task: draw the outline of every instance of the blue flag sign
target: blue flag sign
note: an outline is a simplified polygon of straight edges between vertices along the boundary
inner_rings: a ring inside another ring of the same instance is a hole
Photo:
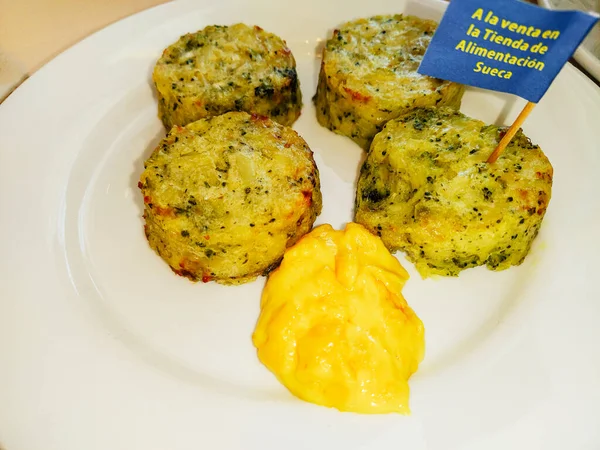
[[[442,79],[492,90],[512,93],[535,103],[539,101],[565,63],[598,20],[599,16],[577,11],[551,11],[516,0],[451,0],[418,69],[419,73]]]

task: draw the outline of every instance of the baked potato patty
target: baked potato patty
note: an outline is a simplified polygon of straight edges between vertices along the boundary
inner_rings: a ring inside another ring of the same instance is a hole
[[[153,80],[158,94],[159,114],[167,130],[176,125],[183,126],[194,121],[232,111],[243,111],[265,115],[284,125],[291,125],[300,115],[302,100],[295,59],[283,40],[257,26],[251,27],[241,24],[230,26],[209,26],[197,32],[184,35],[176,42],[164,50],[153,71]]]
[[[176,273],[192,280],[215,281],[226,284],[235,284],[250,281],[274,268],[280,261],[285,250],[310,230],[322,207],[319,176],[311,151],[305,141],[293,130],[264,117],[241,112],[233,112],[194,122],[184,127],[174,127],[160,143],[146,162],[139,184],[144,200],[145,232],[151,247],[163,258]]]
[[[425,108],[416,110],[387,123],[382,132],[376,135],[360,172],[356,200],[355,220],[380,236],[389,249],[404,251],[423,277],[435,274],[455,276],[463,269],[486,264],[489,269],[500,270],[522,263],[539,229],[551,196],[553,168],[541,149],[519,131],[495,163],[489,165],[486,160],[501,139],[505,129],[470,118],[450,108]]]
[[[366,150],[375,134],[380,131],[387,121],[417,107],[443,105],[459,108],[464,90],[464,86],[418,74],[417,69],[437,26],[436,22],[411,16],[389,15],[356,20],[346,23],[333,33],[333,37],[326,42],[319,77],[317,91],[314,99],[319,123],[339,134],[349,137]]]

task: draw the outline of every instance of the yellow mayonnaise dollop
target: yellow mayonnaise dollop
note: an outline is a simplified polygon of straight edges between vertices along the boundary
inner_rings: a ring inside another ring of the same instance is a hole
[[[408,414],[409,378],[416,370],[424,355],[424,326],[400,293],[409,276],[397,259],[390,254],[380,239],[358,224],[348,223],[344,231],[336,231],[329,224],[317,227],[286,252],[279,268],[270,275],[262,295],[260,316],[253,337],[259,358],[293,394],[304,400],[344,411],[364,413],[381,413],[396,412]]]

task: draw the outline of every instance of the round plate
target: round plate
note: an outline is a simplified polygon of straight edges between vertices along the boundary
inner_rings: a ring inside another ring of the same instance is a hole
[[[600,22],[598,22],[583,41],[574,54],[574,58],[596,79],[600,82]],[[558,10],[568,10],[593,11],[600,13],[600,0],[539,0],[540,4],[549,9]]]
[[[594,278],[598,272],[600,204],[598,200],[600,164],[600,90],[571,66],[566,66],[525,124],[525,132],[544,149],[555,168],[554,192],[542,229],[524,264],[499,273],[480,268],[464,271],[460,277],[422,280],[409,262],[398,256],[412,275],[403,293],[426,325],[427,357],[411,380],[413,416],[348,414],[302,402],[291,395],[257,359],[251,340],[264,279],[238,287],[191,283],[175,275],[149,247],[142,232],[142,200],[136,185],[146,157],[164,134],[150,80],[151,69],[164,48],[182,34],[211,24],[254,23],[285,38],[296,57],[305,104],[301,119],[294,126],[314,150],[321,175],[325,209],[317,221],[339,227],[351,219],[357,169],[364,154],[352,142],[318,126],[310,99],[315,90],[323,42],[342,21],[357,17],[405,11],[439,19],[444,5],[431,1],[407,5],[397,0],[273,3],[268,0],[204,2],[194,0],[169,3],[128,18],[86,39],[42,68],[0,105],[0,255],[0,445],[8,450],[183,449],[439,449],[591,449],[600,447],[600,396],[600,290]],[[487,122],[510,123],[525,103],[512,96],[469,88],[461,110]]]

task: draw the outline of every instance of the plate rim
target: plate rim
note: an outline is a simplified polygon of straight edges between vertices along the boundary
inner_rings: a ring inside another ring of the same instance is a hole
[[[124,22],[132,20],[137,16],[145,14],[149,11],[164,8],[171,7],[172,3],[166,3],[161,5],[155,6],[127,17],[120,21],[114,23],[96,32],[62,52],[55,58],[46,64],[21,86],[14,91],[0,106],[0,118],[5,114],[10,114],[11,109],[14,108],[13,104],[20,101],[21,97],[28,95],[29,91],[34,89],[39,80],[41,81],[46,73],[52,70],[56,60],[61,61],[65,58],[69,58],[72,53],[86,45],[85,43],[94,39],[102,39],[97,37],[109,32],[110,28],[119,24],[123,25]],[[600,99],[600,88],[597,86],[579,70],[572,72],[575,67],[571,66],[564,69],[568,76],[582,77],[588,82],[583,82],[582,86],[593,86],[595,95]],[[3,158],[3,150],[0,148],[0,162]],[[197,3],[192,1],[183,2],[191,4]],[[0,181],[0,186],[4,185],[5,181]],[[3,171],[1,163],[0,165],[0,174]],[[0,123],[0,130],[5,129]],[[0,136],[0,143],[4,141]],[[3,333],[0,329],[0,337]],[[1,191],[0,198],[3,198]],[[579,76],[574,74],[579,72]],[[0,249],[4,246],[0,244]],[[5,244],[5,238],[2,244]],[[2,264],[3,269],[6,266]]]

